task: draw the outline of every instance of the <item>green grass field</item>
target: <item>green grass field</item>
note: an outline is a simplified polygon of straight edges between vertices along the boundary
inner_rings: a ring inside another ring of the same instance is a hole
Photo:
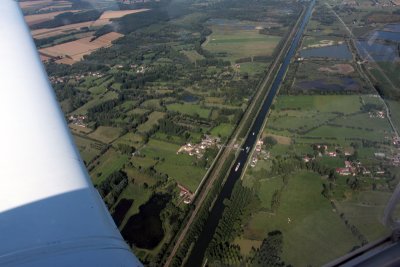
[[[158,121],[164,117],[166,113],[155,111],[148,116],[148,120],[144,123],[138,126],[137,128],[139,132],[146,132],[150,130],[154,125],[158,125]]]
[[[142,136],[139,134],[130,132],[122,136],[115,141],[115,143],[119,144],[120,143],[136,147],[141,146],[139,145],[143,144],[143,136]]]
[[[333,211],[330,202],[321,195],[323,181],[318,174],[307,172],[300,172],[291,175],[287,186],[282,193],[281,203],[276,214],[269,213],[270,203],[274,190],[281,188],[283,184],[281,178],[266,179],[259,182],[258,187],[258,194],[262,202],[262,206],[267,210],[254,214],[245,227],[244,236],[247,239],[255,239],[262,240],[270,231],[277,230],[282,231],[284,240],[283,244],[284,248],[283,259],[286,263],[295,266],[306,266],[309,264],[315,266],[319,266],[329,261],[350,251],[353,246],[358,244],[358,240],[353,237],[351,233],[340,219],[339,214]]]
[[[189,115],[194,116],[198,115],[199,117],[204,118],[208,118],[210,114],[210,109],[203,108],[198,104],[192,104],[184,103],[186,104],[174,103],[176,104],[171,104],[167,106],[167,109],[173,111],[179,112],[180,113]]]
[[[221,124],[215,127],[211,130],[211,134],[215,136],[219,136],[224,137],[224,138],[229,137],[233,130],[234,126],[231,124],[225,123],[221,123]]]
[[[319,112],[341,112],[345,114],[353,113],[359,111],[360,111],[361,105],[358,95],[322,95],[304,96],[306,95],[292,96],[280,95],[277,99],[275,106],[276,109],[286,109],[315,110]]]
[[[247,73],[250,75],[262,74],[265,73],[269,64],[270,63],[256,62],[247,62],[243,63],[240,63],[240,70],[239,68],[240,73]]]
[[[196,62],[198,60],[204,59],[204,56],[201,55],[194,50],[185,50],[181,51],[184,55],[188,57],[188,59],[192,62]]]
[[[127,221],[130,217],[132,215],[139,213],[139,207],[143,204],[144,204],[148,201],[152,194],[152,190],[144,188],[144,186],[134,183],[129,183],[128,185],[121,194],[119,198],[120,199],[124,198],[129,199],[134,199],[133,203],[131,207],[126,214],[124,219],[120,226],[120,229],[123,229],[124,226]]]
[[[349,116],[339,118],[333,121],[333,123],[338,124],[345,126],[357,127],[375,129],[375,130],[383,133],[384,132],[392,132],[392,130],[389,122],[388,119],[384,118],[371,118],[368,113],[364,113],[360,114],[357,114]]]
[[[151,186],[155,184],[157,182],[155,178],[148,175],[142,172],[135,168],[125,168],[124,170],[127,174],[129,178],[133,179],[135,184],[140,185],[144,185],[145,182],[148,186]],[[138,157],[136,157],[135,160],[136,162],[138,159]]]
[[[151,100],[147,100],[143,102],[140,106],[141,107],[146,109],[155,110],[160,109],[161,107],[160,103],[160,99],[149,99]]]
[[[94,95],[100,95],[106,93],[107,89],[105,86],[96,86],[89,88],[90,93]]]
[[[389,192],[369,191],[365,191],[357,194],[351,199],[341,202],[338,207],[340,211],[344,213],[347,219],[361,231],[365,235],[369,242],[374,241],[390,233],[390,229],[387,228],[382,225],[381,221],[383,214],[384,209],[388,200],[391,195],[392,194]]]
[[[116,99],[118,96],[116,92],[109,91],[104,94],[96,95],[95,95],[92,100],[91,100],[79,108],[70,113],[73,114],[81,115],[86,114],[88,109],[109,100]]]
[[[96,159],[96,163],[99,162],[96,166],[90,173],[92,180],[95,185],[100,183],[102,181],[112,173],[121,169],[124,164],[128,162],[128,156],[126,155],[122,155],[118,152],[116,151],[112,148],[110,148],[107,152],[102,155],[97,161]]]
[[[152,136],[152,138],[167,142],[170,142],[179,145],[183,145],[185,142],[184,138],[183,138],[180,136],[172,135],[168,135],[159,131]]]
[[[136,108],[132,110],[131,109],[128,113],[127,111],[127,115],[135,115],[137,114],[141,115],[147,113],[145,112],[149,112],[149,110],[140,108]]]
[[[362,137],[365,139],[373,141],[385,141],[384,137],[381,132],[377,131],[366,131],[362,129],[356,129],[340,127],[326,126],[322,126],[318,128],[309,132],[304,136],[311,137],[319,137],[327,139],[331,138],[335,138],[342,141],[346,138],[351,137]]]
[[[96,130],[88,135],[88,136],[92,138],[100,141],[106,143],[110,143],[119,137],[120,133],[121,133],[121,129],[119,128],[110,127],[106,126],[99,126]]]
[[[393,84],[398,85],[400,84],[400,77],[399,75],[400,71],[400,67],[398,63],[386,62],[379,62],[379,66],[383,69],[384,72],[391,81]]]
[[[208,38],[204,45],[204,48],[212,52],[226,52],[229,60],[233,61],[240,58],[256,56],[268,56],[272,54],[281,37],[275,36],[270,36],[259,34],[257,29],[252,29],[246,30],[235,28],[229,28],[222,26],[213,25],[212,28],[213,33]]]
[[[99,155],[104,145],[98,142],[85,138],[81,136],[73,135],[75,143],[79,150],[80,154],[82,158],[85,162],[89,162],[98,155]]]
[[[194,192],[196,189],[200,181],[203,177],[206,171],[207,170],[194,166],[194,162],[198,160],[197,159],[186,154],[176,154],[180,146],[162,141],[153,139],[150,139],[146,146],[142,149],[140,153],[151,159],[164,159],[159,162],[156,166],[156,170],[168,174],[168,176],[174,179],[179,183],[185,186]]]
[[[289,111],[287,112],[279,112],[272,114],[268,122],[268,125],[274,128],[295,129],[301,129],[303,130],[312,128],[326,122],[330,119],[335,118],[337,115],[331,113],[323,112],[299,111]]]

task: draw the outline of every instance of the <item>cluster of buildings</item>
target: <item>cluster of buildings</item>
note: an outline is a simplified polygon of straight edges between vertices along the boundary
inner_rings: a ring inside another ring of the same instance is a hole
[[[144,65],[140,66],[136,64],[132,64],[128,66],[135,72],[138,73],[145,73],[146,69]],[[125,66],[121,64],[117,64],[116,66],[115,64],[115,68],[119,69],[123,69]]]
[[[72,115],[68,117],[69,124],[70,123],[81,127],[86,127],[85,121],[87,117],[83,115]]]
[[[354,149],[352,148],[347,148],[337,147],[337,146],[332,149],[334,150],[329,151],[327,145],[321,145],[317,144],[315,145],[314,146],[314,150],[316,150],[320,151],[320,155],[318,156],[322,156],[322,153],[330,157],[336,157],[342,154],[345,156],[350,156],[354,153]]]
[[[200,159],[201,158],[202,158],[204,154],[206,149],[215,146],[219,147],[221,140],[219,137],[214,137],[209,135],[205,135],[205,136],[199,144],[196,144],[188,143],[179,148],[179,149],[176,154],[182,153],[186,153],[190,155],[191,156],[195,156]]]
[[[372,118],[379,118],[383,119],[385,118],[385,114],[384,111],[372,111],[374,112],[369,112],[369,117]]]
[[[189,192],[191,191],[189,190],[183,186],[179,184],[177,185],[180,190],[179,197],[182,198],[184,203],[186,204],[190,204],[192,202],[193,198],[193,193]]]
[[[256,144],[255,150],[252,156],[250,165],[251,167],[255,167],[257,162],[259,158],[260,157],[266,160],[267,159],[270,157],[270,152],[266,152],[268,151],[262,149],[262,145],[265,143],[261,140],[258,140]]]
[[[341,168],[336,168],[336,173],[340,174],[338,175],[346,176],[351,175],[355,176],[355,173],[356,175],[358,169],[361,165],[361,163],[359,162],[353,165],[353,163],[349,161],[344,161],[344,163],[345,167]]]
[[[61,84],[71,80],[79,81],[84,79],[85,78],[90,76],[91,77],[100,78],[104,76],[105,75],[99,72],[88,72],[88,73],[77,75],[79,74],[75,75],[66,76],[62,77],[50,76],[49,79],[52,84]]]
[[[362,166],[361,162],[357,161],[357,162],[344,161],[344,163],[345,167],[340,168],[336,168],[336,173],[343,176],[354,176],[357,174],[368,175],[372,173],[371,171],[366,168],[367,167]],[[376,175],[381,175],[385,174],[385,171],[379,168],[374,171],[375,176]]]
[[[400,153],[397,153],[392,156],[387,155],[385,153],[379,152],[375,153],[374,152],[374,156],[379,159],[385,159],[389,160],[390,163],[394,166],[400,166]]]
[[[396,136],[393,136],[392,139],[392,144],[395,146],[400,146],[400,138]]]
[[[344,163],[344,167],[339,167],[334,170],[338,175],[345,176],[353,176],[361,174],[362,175],[371,175],[372,171],[368,169],[359,161],[355,161],[345,160]],[[329,157],[336,157],[340,155],[351,156],[354,152],[350,149],[343,149],[336,146],[334,151],[329,151],[327,145],[314,144],[313,146],[314,150],[320,151],[318,156],[323,157],[321,156],[325,155]],[[308,155],[303,156],[303,162],[309,162],[316,159],[315,158]],[[382,159],[386,158],[385,153],[377,152],[373,154],[377,158]],[[390,160],[397,163],[400,167],[400,154],[397,155]],[[386,172],[378,168],[373,171],[374,175],[381,175]]]

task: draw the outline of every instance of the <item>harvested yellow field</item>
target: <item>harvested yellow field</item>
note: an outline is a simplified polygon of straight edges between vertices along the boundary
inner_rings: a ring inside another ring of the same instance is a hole
[[[80,23],[71,24],[59,27],[46,29],[39,29],[31,31],[32,35],[35,39],[41,39],[50,37],[69,33],[74,30],[78,30],[85,27],[98,27],[106,25],[111,23],[111,19],[116,18],[122,17],[126,15],[131,14],[143,12],[149,9],[138,9],[136,10],[110,11],[106,11],[102,14],[100,18],[95,21],[84,22]],[[35,14],[31,16],[36,16]],[[55,13],[57,12],[52,12]],[[45,15],[47,14],[42,14]]]
[[[46,4],[50,4],[54,1],[52,0],[40,0],[34,1],[33,0],[29,1],[19,2],[20,7],[24,9],[25,8],[29,8]]]
[[[90,22],[85,22],[72,24],[54,28],[48,29],[40,29],[31,31],[32,34],[34,38],[39,39],[45,38],[58,35],[65,34],[66,34],[74,30],[78,30],[84,27],[89,27],[93,26],[94,21],[88,21]],[[99,24],[98,27],[104,25],[109,23],[105,21],[103,24]]]
[[[126,15],[147,11],[150,9],[138,9],[134,10],[129,10],[111,11],[105,11],[101,16],[99,19],[109,19],[118,18],[122,17]]]
[[[105,11],[100,17],[100,18],[93,23],[93,26],[99,26],[110,23],[110,20],[113,19],[122,17],[126,15],[138,13],[150,10],[148,9],[138,9],[134,10],[130,10],[110,11]]]
[[[40,9],[38,10],[40,11],[44,11],[53,9],[62,8],[70,8],[72,7],[72,3],[71,3],[67,1],[58,1],[53,3],[55,4],[53,5],[47,6]]]
[[[39,50],[40,54],[45,56],[54,58],[58,59],[56,63],[72,64],[82,59],[84,55],[87,55],[98,49],[103,47],[107,47],[111,46],[113,41],[123,36],[124,35],[115,32],[111,32],[91,41],[92,37],[87,37],[77,40],[45,48]]]
[[[42,14],[38,14],[25,16],[25,20],[29,26],[40,23],[42,22],[51,20],[56,16],[63,13],[70,12],[77,12],[81,10],[69,10],[67,11],[63,11],[53,12]]]

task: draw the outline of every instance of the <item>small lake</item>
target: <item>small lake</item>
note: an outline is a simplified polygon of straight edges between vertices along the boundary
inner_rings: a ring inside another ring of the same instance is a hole
[[[340,79],[340,83],[328,83],[324,80],[320,79],[311,81],[304,81],[297,83],[297,87],[302,90],[311,90],[330,91],[340,91],[349,90],[351,91],[360,89],[360,86],[358,82],[357,82],[353,79],[349,77],[345,77]]]
[[[196,102],[200,99],[196,96],[188,94],[185,94],[181,96],[181,100],[183,100],[183,101],[191,103],[192,102]]]
[[[378,39],[383,40],[396,42],[400,42],[400,32],[384,31],[375,31],[370,35],[369,39],[372,40]]]
[[[400,24],[390,24],[386,25],[383,29],[383,31],[387,31],[398,32],[400,33]]]
[[[301,50],[300,53],[301,57],[306,58],[329,58],[343,60],[350,60],[352,57],[352,55],[346,44],[341,44],[339,45],[335,45],[323,47],[316,48],[312,48]]]
[[[382,44],[377,42],[359,41],[357,42],[358,50],[359,50],[361,55],[364,59],[368,59],[367,56],[367,52],[374,60],[379,61],[386,61],[391,62],[397,60],[399,60],[399,53],[397,47],[393,45]]]
[[[118,227],[120,226],[125,216],[125,215],[130,208],[133,203],[133,200],[129,199],[121,199],[115,208],[115,210],[112,215],[113,218],[115,223]]]
[[[134,245],[139,248],[152,249],[157,246],[164,236],[164,232],[161,219],[160,218],[160,213],[165,207],[167,203],[170,199],[170,195],[154,194],[149,200],[149,201],[139,207],[139,213],[134,215],[129,218],[121,233],[124,238],[130,245]]]

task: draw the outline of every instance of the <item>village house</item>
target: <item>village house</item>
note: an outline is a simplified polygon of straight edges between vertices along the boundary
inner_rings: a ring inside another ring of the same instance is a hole
[[[351,169],[349,168],[336,168],[336,173],[338,173],[340,175],[347,176],[352,174]]]
[[[86,116],[82,115],[72,115],[68,117],[68,121],[72,124],[82,127],[86,127],[85,120],[86,120]]]
[[[180,190],[179,197],[182,198],[183,198],[183,202],[186,204],[190,204],[193,199],[193,193],[191,193],[189,189],[186,188],[178,183],[177,185]]]
[[[336,157],[337,156],[337,152],[335,151],[331,152],[327,152],[327,155],[330,157]]]

